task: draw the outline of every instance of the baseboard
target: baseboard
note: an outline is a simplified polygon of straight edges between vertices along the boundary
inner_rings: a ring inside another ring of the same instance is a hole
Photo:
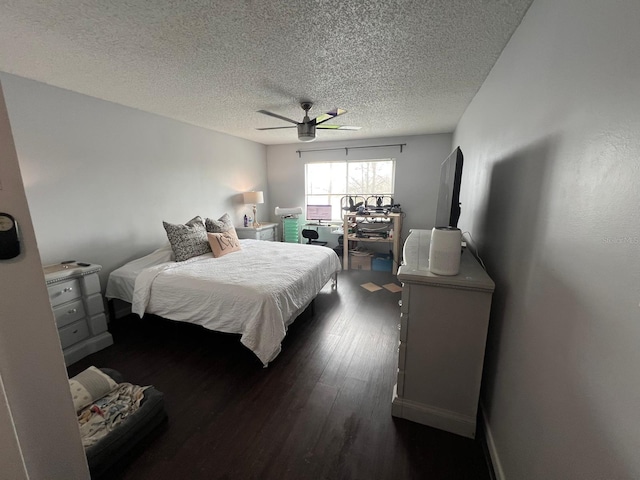
[[[104,332],[93,337],[91,337],[63,350],[66,365],[70,365],[87,356],[113,344],[113,340],[111,334],[108,332]]]
[[[493,436],[484,405],[483,405],[481,401],[480,405],[482,441],[490,473],[492,480],[506,480],[501,464]]]
[[[394,396],[392,402],[392,415],[453,433],[470,438],[475,438],[476,424],[475,418],[471,418],[446,410],[433,407],[399,397],[394,389]]]

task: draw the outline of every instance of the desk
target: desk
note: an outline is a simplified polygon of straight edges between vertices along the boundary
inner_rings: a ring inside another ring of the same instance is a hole
[[[318,232],[320,237],[320,241],[326,241],[333,249],[333,245],[337,243],[339,239],[330,236],[334,235],[338,236],[343,234],[342,222],[328,222],[320,224],[316,223],[307,223],[302,225],[302,230],[314,230]],[[301,240],[304,244],[307,240],[303,238],[304,239]]]
[[[303,225],[303,228],[316,228],[320,227],[325,228],[333,228],[342,227],[342,222],[336,222],[334,223],[320,223],[322,224],[314,223],[307,223]]]

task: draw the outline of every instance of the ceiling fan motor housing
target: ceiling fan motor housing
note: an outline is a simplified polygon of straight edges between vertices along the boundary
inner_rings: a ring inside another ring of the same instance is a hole
[[[307,142],[315,140],[316,136],[316,127],[315,122],[311,122],[307,123],[299,123],[297,126],[298,134],[298,138],[300,141]]]

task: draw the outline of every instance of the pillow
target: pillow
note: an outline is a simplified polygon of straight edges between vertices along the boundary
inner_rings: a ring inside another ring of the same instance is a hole
[[[175,256],[175,261],[179,262],[211,251],[207,238],[207,233],[201,217],[197,216],[185,224],[171,224],[163,221],[163,225]]]
[[[213,252],[213,256],[216,258],[223,256],[229,253],[241,250],[241,247],[234,227],[224,233],[207,233],[209,243]]]
[[[222,233],[227,231],[234,227],[233,223],[229,215],[226,213],[216,221],[207,217],[205,221],[206,231],[212,233]]]
[[[69,380],[69,384],[76,412],[78,412],[87,406],[92,404],[96,401],[109,393],[117,387],[117,383],[110,377],[95,367],[91,366],[79,374]]]

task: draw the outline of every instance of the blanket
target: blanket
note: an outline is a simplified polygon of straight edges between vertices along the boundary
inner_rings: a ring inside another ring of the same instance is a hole
[[[145,390],[149,387],[143,387],[126,383],[121,383],[112,391],[92,404],[87,406],[78,413],[78,418],[83,446],[86,449],[94,445],[112,431],[139,408]]]
[[[149,313],[173,320],[195,323],[212,330],[242,335],[241,342],[255,353],[265,366],[277,356],[288,326],[316,296],[334,273],[341,269],[340,260],[332,249],[318,246],[249,240],[241,240],[242,249],[216,259],[209,253],[181,262],[166,262],[143,270],[136,278],[131,310],[140,316]]]

